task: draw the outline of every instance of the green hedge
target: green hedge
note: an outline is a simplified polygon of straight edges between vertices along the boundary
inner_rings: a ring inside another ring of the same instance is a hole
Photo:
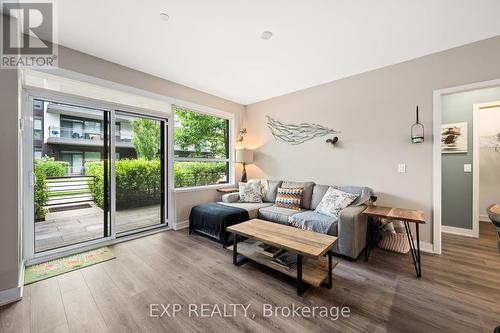
[[[186,187],[207,185],[216,184],[226,176],[226,162],[178,162],[174,164],[175,187]]]
[[[56,161],[51,157],[45,156],[40,158],[36,159],[39,169],[44,173],[46,177],[62,177],[66,175],[69,163],[65,161]]]
[[[130,207],[137,207],[155,204],[159,204],[161,197],[160,181],[161,169],[160,160],[130,159],[123,159],[115,162],[116,188],[116,206],[117,210]],[[104,172],[102,162],[87,162],[85,166],[87,176],[94,176],[94,182],[89,181],[89,185],[96,199],[96,204],[103,209],[104,205],[103,192]]]
[[[35,159],[34,166],[34,172],[36,177],[36,181],[34,191],[35,213],[35,217],[36,221],[44,221],[47,211],[44,207],[48,203],[49,197],[48,192],[48,188],[46,180],[46,170],[43,166],[43,161],[40,159]]]
[[[132,207],[137,207],[158,204],[161,198],[160,180],[161,170],[161,164],[159,159],[152,160],[138,159],[122,159],[115,162],[116,188],[116,206],[117,210]],[[198,186],[218,183],[226,174],[226,162],[179,162],[174,164],[175,187],[179,187]],[[85,163],[86,176],[94,176],[94,181],[89,181],[89,186],[95,198],[96,204],[103,209],[104,205],[103,189],[104,175],[103,164],[100,160]]]

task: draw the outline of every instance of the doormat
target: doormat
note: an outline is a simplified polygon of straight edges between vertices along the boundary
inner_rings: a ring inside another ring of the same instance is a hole
[[[55,212],[59,212],[71,210],[83,209],[87,208],[91,208],[93,207],[89,204],[80,204],[78,205],[74,205],[58,207],[50,207],[48,208],[49,212],[53,213]]]
[[[24,285],[26,285],[49,278],[69,272],[96,264],[116,258],[108,247],[104,247],[97,249],[69,256],[39,264],[27,267],[25,271],[24,281]]]

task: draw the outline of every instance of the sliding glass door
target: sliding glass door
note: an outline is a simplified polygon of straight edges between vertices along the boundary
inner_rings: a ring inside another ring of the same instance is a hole
[[[30,100],[29,116],[32,120],[32,129],[28,141],[31,176],[29,182],[31,187],[33,214],[28,222],[30,233],[33,237],[33,255],[82,246],[101,239],[118,237],[166,225],[167,210],[166,183],[166,150],[167,120],[159,118],[109,109],[91,108],[69,103],[64,103],[40,98]]]
[[[165,133],[166,129],[164,120],[150,117],[117,111],[115,115],[115,161],[114,165],[116,184],[116,202],[115,224],[117,234],[128,233],[160,225],[165,222]]]
[[[110,235],[110,179],[109,158],[110,154],[109,125],[110,112],[106,111],[39,99],[32,102],[32,116],[38,123],[33,128],[34,212],[34,252],[37,253],[104,238]],[[90,130],[84,125],[88,123],[99,124],[98,128]]]

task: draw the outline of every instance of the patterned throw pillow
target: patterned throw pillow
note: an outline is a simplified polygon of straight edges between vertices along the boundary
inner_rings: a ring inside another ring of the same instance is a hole
[[[279,207],[297,210],[300,210],[300,206],[302,194],[305,188],[278,188],[276,199],[274,206]]]
[[[239,192],[240,202],[253,203],[262,203],[261,186],[260,182],[254,182],[244,183],[240,182],[239,185]]]
[[[345,208],[351,204],[357,197],[357,195],[341,191],[330,186],[315,210],[315,212],[333,217],[338,219],[341,210]]]

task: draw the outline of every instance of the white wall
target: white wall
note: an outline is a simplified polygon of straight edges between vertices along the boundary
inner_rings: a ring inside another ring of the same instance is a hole
[[[500,53],[500,36],[343,79],[247,106],[248,123],[247,148],[256,148],[255,163],[247,168],[252,177],[264,177],[313,181],[325,184],[346,184],[371,186],[379,195],[379,204],[423,210],[428,223],[422,228],[422,241],[431,242],[432,228],[433,140],[432,136],[433,96],[434,90],[500,78],[500,63],[497,58]],[[266,114],[285,123],[297,124],[303,122],[320,124],[342,131],[338,136],[339,142],[335,148],[325,142],[325,138],[318,138],[296,146],[274,141],[266,125]],[[420,118],[425,127],[425,142],[421,144],[410,144],[410,126],[415,120],[415,104],[420,106]],[[407,173],[397,173],[397,163],[407,163]]]
[[[50,133],[49,128],[52,127],[60,127],[60,114],[51,112],[46,112],[44,109],[44,142],[46,143],[48,138],[50,137]]]
[[[479,211],[481,220],[489,221],[486,212],[486,208],[493,203],[500,203],[500,150],[496,153],[494,148],[480,148],[480,168],[479,203]],[[481,109],[479,116],[479,136],[486,136],[497,135],[500,131],[500,107],[495,108]]]

